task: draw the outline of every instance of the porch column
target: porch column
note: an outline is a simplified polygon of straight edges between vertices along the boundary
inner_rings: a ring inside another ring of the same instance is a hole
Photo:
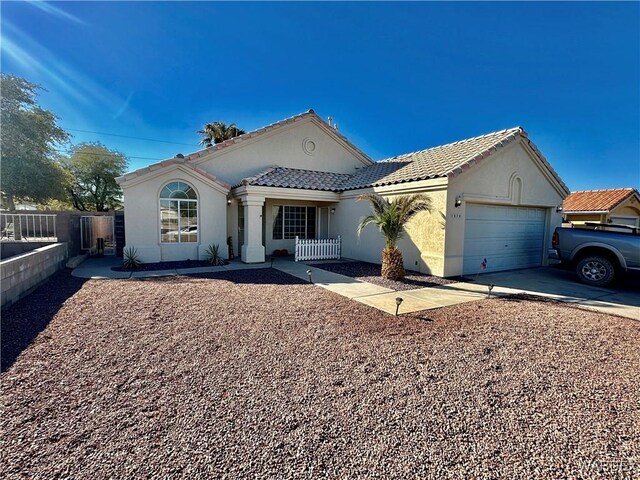
[[[241,199],[244,210],[244,243],[242,246],[242,261],[245,263],[260,263],[265,261],[265,248],[262,244],[262,208],[265,202],[265,198],[251,195],[241,197]]]

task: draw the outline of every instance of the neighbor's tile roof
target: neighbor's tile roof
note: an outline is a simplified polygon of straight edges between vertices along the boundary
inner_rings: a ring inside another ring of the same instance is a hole
[[[573,192],[564,200],[563,207],[564,212],[581,212],[609,211],[634,194],[638,195],[638,191],[633,188],[620,188],[618,189],[612,189],[581,191]]]
[[[249,185],[275,187],[294,188],[314,190],[335,191],[339,191],[343,190],[342,185],[351,178],[352,175],[318,171],[279,167],[273,167],[254,176],[243,179],[240,185]]]
[[[410,181],[423,180],[457,174],[490,155],[500,148],[516,140],[519,135],[526,137],[524,130],[519,127],[495,132],[441,146],[435,147],[382,160],[371,166],[358,171],[346,185],[346,189],[352,189],[401,183]]]

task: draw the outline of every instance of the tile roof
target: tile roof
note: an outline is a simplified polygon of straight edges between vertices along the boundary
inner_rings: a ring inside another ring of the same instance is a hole
[[[335,191],[339,191],[343,190],[342,185],[351,178],[351,174],[344,174],[279,167],[273,167],[254,176],[243,179],[240,185],[249,185],[275,187],[294,188],[313,190]]]
[[[621,188],[617,189],[609,189],[572,192],[564,201],[563,206],[564,213],[579,212],[607,212],[614,208],[629,197],[633,195],[638,195],[638,191],[633,188]]]
[[[116,178],[116,181],[120,184],[163,168],[174,165],[180,165],[199,174],[213,182],[217,183],[226,189],[230,189],[231,186],[208,172],[188,162],[185,158],[175,157],[175,158],[162,161],[137,170]]]
[[[441,177],[458,174],[493,153],[498,149],[514,141],[520,136],[526,137],[526,133],[520,126],[510,129],[504,130],[416,152],[401,155],[380,161],[370,167],[365,168],[356,173],[346,187],[348,189],[363,188],[369,186],[380,186]]]
[[[326,172],[276,167],[264,171],[255,176],[243,179],[241,185],[267,186],[316,190],[343,191],[378,186],[397,184],[406,182],[458,175],[491,155],[503,147],[521,138],[525,139],[531,147],[554,175],[567,193],[567,188],[532,142],[528,140],[527,134],[520,126],[452,143],[379,161],[370,166],[361,168],[353,174],[338,174]]]

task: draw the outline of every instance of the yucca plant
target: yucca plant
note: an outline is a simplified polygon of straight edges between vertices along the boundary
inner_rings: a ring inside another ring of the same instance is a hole
[[[223,260],[220,254],[220,248],[218,244],[212,244],[208,246],[208,247],[205,253],[206,261],[210,264],[214,266],[223,265]]]
[[[136,247],[125,247],[123,251],[123,265],[125,269],[133,270],[139,268],[143,263],[140,259]]]
[[[398,240],[404,237],[406,224],[420,211],[431,211],[433,205],[429,196],[422,194],[417,194],[395,197],[390,201],[379,195],[371,193],[359,196],[358,201],[370,201],[373,213],[360,221],[357,230],[358,236],[367,225],[376,225],[385,239],[385,247],[382,252],[382,268],[381,273],[382,277],[394,280],[401,280],[405,275],[402,253],[397,247]]]

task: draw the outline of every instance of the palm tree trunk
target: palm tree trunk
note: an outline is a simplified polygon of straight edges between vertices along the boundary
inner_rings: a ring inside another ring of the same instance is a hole
[[[382,255],[382,269],[381,274],[383,278],[387,278],[393,280],[399,280],[404,278],[405,274],[403,263],[403,259],[401,251],[395,247],[388,247],[383,250]]]

